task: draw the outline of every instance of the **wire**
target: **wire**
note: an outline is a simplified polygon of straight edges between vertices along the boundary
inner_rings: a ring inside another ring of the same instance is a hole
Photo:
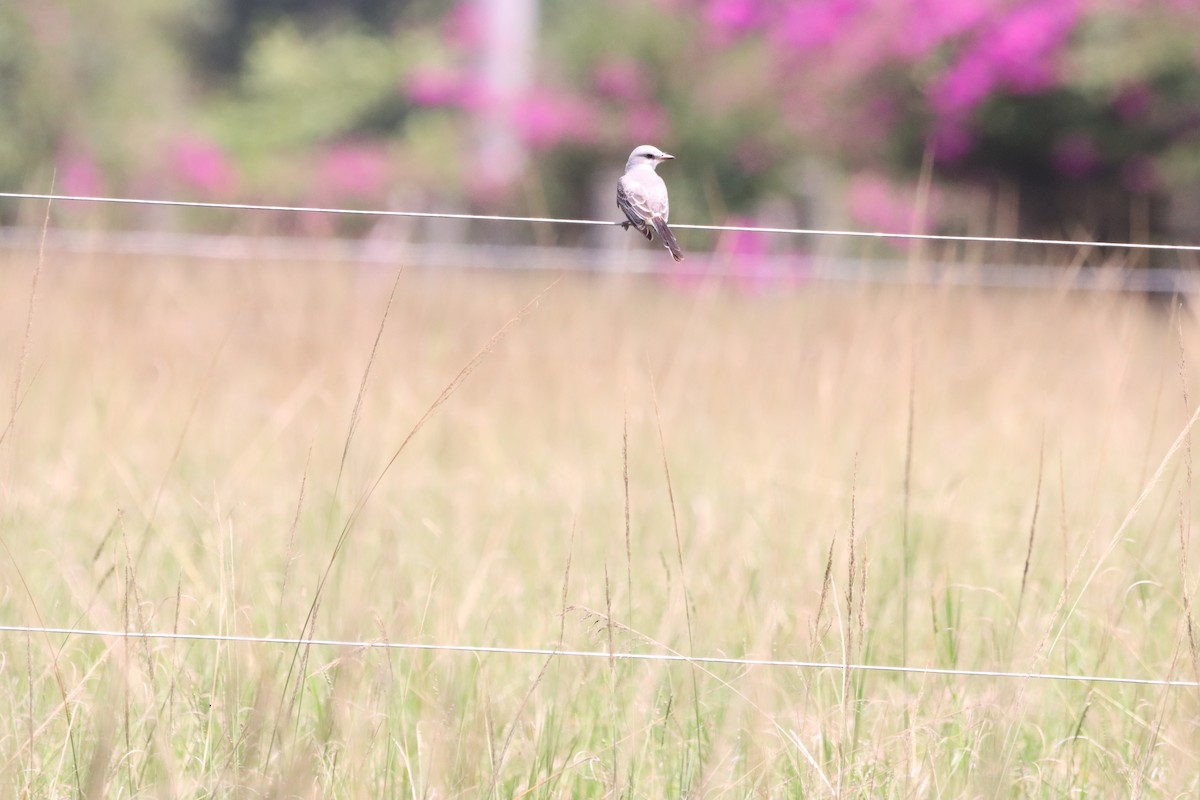
[[[8,625],[0,625],[0,632],[113,638],[150,639],[301,646],[323,646],[347,648],[562,657],[658,662],[672,662],[776,668],[867,671],[967,677],[1011,678],[1039,680],[1110,683],[1180,688],[1199,688],[1199,681],[1151,679],[1109,676],[897,666],[711,656],[686,656],[681,654],[593,651],[543,648],[466,645],[278,637],[261,637],[219,634],[125,631]]]
[[[85,202],[132,205],[148,205],[193,208],[389,217],[530,223],[537,224],[616,226],[623,223],[612,221],[440,212],[429,212],[251,204],[139,198],[128,198],[32,193],[0,192],[0,198],[68,202]],[[1091,241],[1081,240],[910,233],[825,229],[688,224],[673,223],[672,228],[686,230],[868,238],[954,242],[1109,248],[1132,250],[1155,250],[1189,252],[1200,252],[1200,245]]]

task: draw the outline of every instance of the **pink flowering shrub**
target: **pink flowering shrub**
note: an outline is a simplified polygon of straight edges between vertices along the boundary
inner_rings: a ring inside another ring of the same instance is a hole
[[[89,155],[76,150],[66,150],[59,155],[57,169],[57,187],[63,194],[82,196],[92,196],[103,195],[105,182],[103,173],[96,161]]]
[[[362,142],[348,142],[327,147],[318,157],[315,175],[315,192],[322,202],[382,202],[388,187],[393,180],[391,165],[387,152],[381,144]]]
[[[850,179],[847,194],[847,211],[854,224],[864,230],[890,232],[907,232],[915,230],[927,230],[932,219],[936,217],[941,201],[936,194],[925,203],[923,208],[918,207],[915,186],[901,186],[877,173],[860,173]]]
[[[404,87],[404,93],[413,104],[424,107],[441,107],[465,105],[469,83],[464,73],[457,70],[433,69],[417,69],[408,75]]]
[[[597,113],[584,98],[548,88],[539,87],[522,97],[517,104],[515,114],[517,129],[523,140],[534,150],[545,150],[565,142],[590,144],[594,142],[597,126]]]
[[[169,167],[174,177],[182,184],[203,196],[228,197],[236,185],[234,167],[223,151],[213,141],[194,135],[184,135],[175,140],[168,148],[167,157]]]
[[[910,230],[914,224],[937,225],[936,219],[913,221],[894,185],[866,175],[914,176],[927,153],[943,178],[987,174],[1055,186],[1106,184],[1134,194],[1165,189],[1163,164],[1200,151],[1200,44],[1181,43],[1183,30],[1200,30],[1200,3],[1166,0],[732,0],[616,0],[600,9],[578,7],[569,14],[546,13],[539,36],[538,82],[514,110],[519,136],[532,151],[586,153],[598,164],[618,163],[632,145],[652,141],[705,169],[732,213],[751,212],[766,195],[792,190],[779,175],[798,160],[815,154],[855,175],[844,199],[853,218],[880,229]],[[414,71],[405,85],[414,105],[459,109],[467,115],[487,113],[487,101],[470,89],[472,53],[482,39],[469,2],[461,2],[445,21],[450,72]],[[669,179],[672,184],[689,183],[673,206],[678,217],[705,210],[687,203],[705,192],[697,169],[679,169]],[[588,178],[584,171],[552,177],[550,194]],[[1118,53],[1106,38],[1113,29],[1135,36]],[[620,37],[613,28],[614,14],[622,19]]]

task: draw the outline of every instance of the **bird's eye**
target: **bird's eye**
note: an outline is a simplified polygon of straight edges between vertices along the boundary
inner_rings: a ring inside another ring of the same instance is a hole
[[[648,159],[652,159],[654,157],[653,154],[647,153],[643,155],[645,156],[644,157]]]

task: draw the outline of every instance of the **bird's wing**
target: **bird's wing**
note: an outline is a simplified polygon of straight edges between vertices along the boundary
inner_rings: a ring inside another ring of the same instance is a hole
[[[618,182],[618,204],[635,225],[639,221],[665,221],[669,214],[668,196],[665,184],[657,174],[648,169],[638,169],[625,174]]]
[[[645,232],[647,211],[645,209],[644,197],[638,186],[634,185],[623,176],[618,182],[617,191],[617,205],[629,221],[640,231]]]

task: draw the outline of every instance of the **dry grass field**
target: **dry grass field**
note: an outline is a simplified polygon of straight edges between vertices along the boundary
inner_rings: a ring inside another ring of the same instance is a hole
[[[39,798],[94,797],[1195,797],[1200,791],[1200,690],[1192,686],[846,670],[847,663],[1198,681],[1195,492],[1188,421],[1200,404],[1200,328],[1191,309],[1125,295],[811,284],[759,295],[713,284],[682,289],[639,278],[403,271],[309,264],[242,264],[48,254],[34,284],[36,253],[0,254],[0,623],[88,629],[814,661],[826,668],[343,646],[0,632],[0,796]]]

